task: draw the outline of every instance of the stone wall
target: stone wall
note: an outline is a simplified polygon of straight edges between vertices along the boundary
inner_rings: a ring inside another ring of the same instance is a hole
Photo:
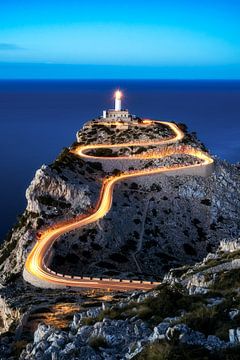
[[[56,275],[60,278],[71,279],[80,283],[82,279],[82,286],[76,285],[77,288],[93,288],[94,282],[102,282],[101,286],[105,286],[107,288],[111,288],[110,281],[112,285],[116,284],[121,284],[123,289],[125,284],[136,284],[136,289],[141,288],[141,285],[148,285],[149,289],[160,284],[159,282],[154,282],[138,280],[134,280],[116,279],[109,278],[87,277],[82,277],[65,275],[57,273],[48,268],[49,267],[44,266],[47,272],[51,274]],[[43,280],[32,275],[24,268],[23,272],[23,276],[24,280],[36,287],[43,288],[50,288],[54,289],[63,288],[67,288],[67,285],[58,284]],[[96,288],[100,288],[99,284],[96,284]],[[89,286],[87,285],[88,283],[92,284]],[[84,281],[86,284],[84,287]],[[70,286],[74,287],[73,285]],[[109,281],[109,286],[108,284]]]
[[[101,163],[104,171],[107,172],[111,172],[115,169],[122,171],[128,171],[132,167],[136,169],[142,168],[146,161],[138,159],[132,159],[130,160],[113,158],[109,159],[97,159],[97,162]],[[163,175],[163,173],[154,175],[150,174],[150,176],[160,176],[164,175],[171,176],[190,175],[195,176],[201,176],[205,177],[209,176],[213,173],[214,169],[214,164],[213,163],[209,164],[205,164],[189,165],[188,167],[181,169],[166,170]],[[96,162],[96,158],[88,158],[87,161],[92,162]],[[148,177],[147,173],[144,177]]]

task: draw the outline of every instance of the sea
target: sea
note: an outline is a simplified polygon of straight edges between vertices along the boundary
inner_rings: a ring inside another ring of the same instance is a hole
[[[4,239],[6,234],[16,222],[17,216],[21,214],[26,206],[25,191],[34,176],[36,170],[43,164],[50,164],[56,157],[63,147],[69,146],[75,139],[75,135],[85,122],[101,115],[103,109],[113,108],[113,92],[119,88],[124,92],[124,107],[128,108],[130,112],[141,117],[185,123],[190,131],[196,131],[198,136],[209,149],[212,154],[233,163],[240,162],[240,81],[172,81],[113,80],[69,81],[53,80],[5,81],[0,81],[0,138],[1,142],[0,171],[0,240]]]

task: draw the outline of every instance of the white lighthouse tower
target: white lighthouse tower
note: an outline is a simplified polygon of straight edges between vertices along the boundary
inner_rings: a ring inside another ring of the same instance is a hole
[[[115,91],[114,95],[115,103],[115,107],[114,109],[106,110],[103,111],[103,115],[102,118],[109,121],[114,121],[118,120],[126,122],[128,122],[132,120],[132,115],[129,114],[128,110],[124,109],[122,109],[122,103],[123,93],[119,89]]]
[[[115,93],[115,111],[121,111],[122,109],[121,101],[122,97],[122,92],[119,90],[118,89]]]

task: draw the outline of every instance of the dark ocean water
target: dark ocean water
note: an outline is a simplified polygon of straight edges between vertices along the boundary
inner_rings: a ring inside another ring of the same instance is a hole
[[[133,114],[156,119],[174,120],[186,123],[191,131],[196,131],[199,137],[213,153],[232,162],[240,161],[240,81],[212,81],[126,81],[0,81],[0,132],[2,153],[0,159],[1,178],[0,225],[0,240],[16,221],[16,216],[22,212],[25,207],[25,190],[33,177],[36,170],[44,163],[51,163],[63,147],[72,143],[75,139],[75,134],[84,122],[101,114],[102,110],[113,106],[112,92],[119,86],[125,93],[125,105]]]

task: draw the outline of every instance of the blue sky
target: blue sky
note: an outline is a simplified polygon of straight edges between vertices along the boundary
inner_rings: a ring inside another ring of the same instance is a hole
[[[39,2],[31,0],[10,0],[0,4],[0,78],[174,78],[240,78],[240,29],[239,25],[240,2],[234,0],[224,1],[218,0],[186,1],[124,0],[120,1],[98,0],[79,1],[73,0],[43,0]]]

